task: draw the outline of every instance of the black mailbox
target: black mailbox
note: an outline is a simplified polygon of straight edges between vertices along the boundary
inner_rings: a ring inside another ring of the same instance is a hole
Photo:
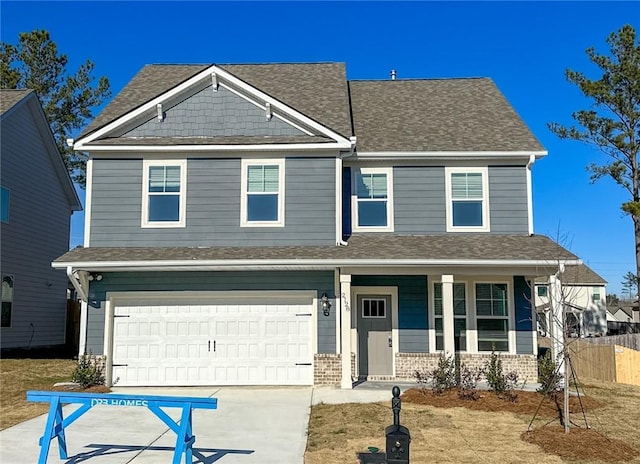
[[[392,402],[392,408],[394,415],[394,424],[385,428],[386,440],[386,458],[387,464],[409,464],[410,460],[409,455],[409,448],[411,439],[409,430],[400,424],[399,418],[401,407],[400,391],[399,387],[394,386],[392,390],[393,397]]]

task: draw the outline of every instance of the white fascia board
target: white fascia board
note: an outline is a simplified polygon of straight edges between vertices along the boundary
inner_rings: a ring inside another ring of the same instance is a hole
[[[342,142],[327,142],[329,143],[289,144],[266,144],[244,145],[87,145],[76,143],[73,149],[77,151],[104,152],[152,152],[156,153],[169,152],[202,152],[223,151],[227,152],[248,151],[289,151],[312,150],[328,150],[333,149],[346,150],[350,148],[350,144]]]
[[[537,160],[549,154],[546,150],[543,151],[421,151],[375,152],[357,152],[356,158],[360,160],[385,160],[408,159],[419,159],[423,158],[436,159],[469,158],[476,159],[500,157],[501,158],[524,158],[528,160],[530,156],[534,156]]]
[[[268,95],[232,75],[215,65],[212,65],[179,85],[113,121],[100,129],[77,141],[74,145],[74,151],[92,150],[96,148],[89,148],[85,145],[108,133],[131,120],[149,111],[155,111],[157,105],[186,90],[202,80],[210,80],[214,72],[220,85],[220,78],[265,102],[270,103],[271,107],[299,121],[303,124],[333,139],[337,142],[346,144],[347,148],[351,146],[349,139],[339,134]]]
[[[506,266],[535,267],[552,267],[558,265],[559,260],[502,260],[426,259],[392,259],[388,260],[372,259],[330,259],[326,260],[312,259],[276,259],[272,260],[200,260],[112,261],[58,262],[53,263],[53,268],[68,268],[98,271],[114,271],[157,270],[161,271],[176,270],[184,271],[193,270],[285,270],[325,270],[348,266],[352,267],[442,266],[457,266],[502,267]],[[564,265],[577,265],[583,262],[579,260],[561,260]]]

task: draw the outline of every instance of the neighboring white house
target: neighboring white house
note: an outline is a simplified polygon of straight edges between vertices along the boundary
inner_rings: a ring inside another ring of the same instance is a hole
[[[607,332],[606,281],[586,265],[567,265],[564,273],[559,276],[562,284],[562,298],[564,302],[566,316],[570,335],[578,337],[604,336]],[[548,329],[551,323],[549,306],[549,289],[548,282],[536,280],[535,287],[535,305],[538,317],[538,334],[544,337],[548,336]]]

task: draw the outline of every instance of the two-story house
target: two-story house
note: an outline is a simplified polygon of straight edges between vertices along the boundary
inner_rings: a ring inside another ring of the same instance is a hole
[[[517,369],[523,378],[536,379],[536,327],[530,289],[535,277],[556,274],[559,263],[578,264],[578,258],[546,237],[533,234],[531,168],[546,152],[490,79],[348,81],[342,63],[238,65],[152,65],[144,67],[75,141],[75,149],[88,152],[85,245],[55,260],[54,267],[66,269],[83,300],[81,351],[105,356],[108,381],[124,385],[273,385],[328,383],[350,388],[354,379],[411,379],[416,369],[435,365],[441,353],[457,354],[466,365],[483,365],[493,349],[502,353],[506,369]]]
[[[0,260],[2,299],[0,346],[3,350],[32,348],[64,345],[68,281],[65,274],[51,268],[51,261],[69,250],[70,218],[73,212],[82,209],[80,202],[57,146],[46,117],[36,93],[31,90],[15,90],[1,89],[0,94]]]

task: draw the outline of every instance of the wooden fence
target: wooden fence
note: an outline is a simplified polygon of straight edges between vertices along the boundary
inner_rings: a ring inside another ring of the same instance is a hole
[[[592,379],[636,385],[640,385],[640,352],[620,345],[612,344],[599,344],[581,340],[573,340],[569,345],[571,360],[575,373],[579,380]]]

